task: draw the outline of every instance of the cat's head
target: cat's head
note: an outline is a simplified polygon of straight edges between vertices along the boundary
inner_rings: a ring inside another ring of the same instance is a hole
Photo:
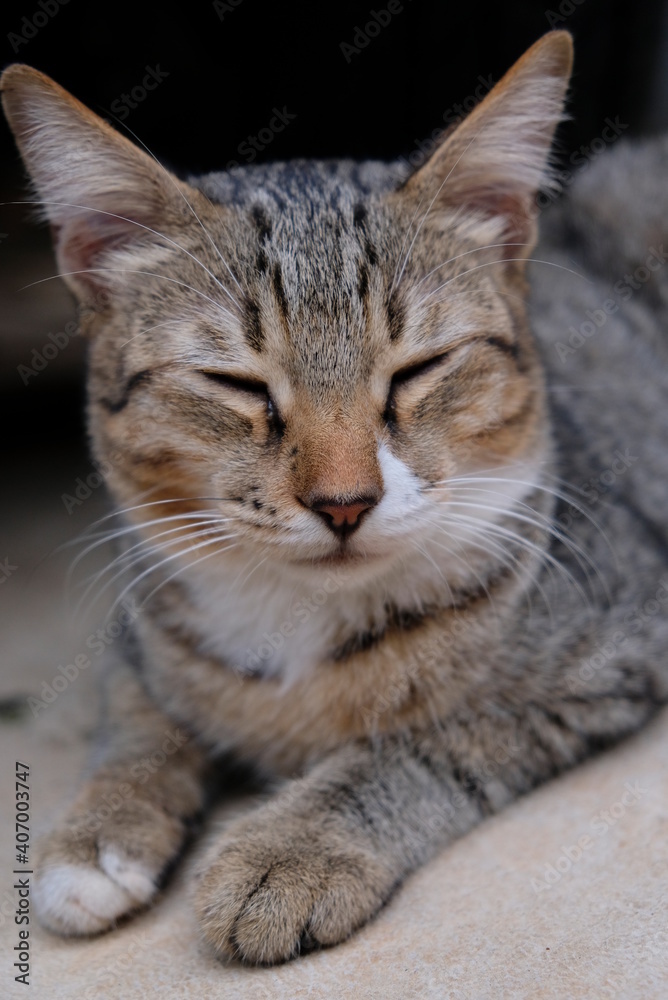
[[[519,498],[529,498],[549,445],[542,382],[524,310],[525,265],[535,241],[535,194],[544,177],[553,130],[559,119],[572,60],[569,34],[555,31],[536,43],[471,114],[445,137],[426,164],[407,178],[396,165],[302,162],[241,169],[184,183],[34,68],[11,66],[2,79],[4,107],[53,233],[60,270],[82,306],[82,326],[90,338],[89,415],[96,458],[106,461],[110,489],[131,520],[152,536],[173,529],[171,544],[201,546],[192,559],[229,545],[305,571],[340,561],[370,570],[418,554],[465,581],[469,569],[490,556],[483,529]],[[479,493],[462,506],[470,477],[478,477]],[[184,514],[183,522],[158,520]]]

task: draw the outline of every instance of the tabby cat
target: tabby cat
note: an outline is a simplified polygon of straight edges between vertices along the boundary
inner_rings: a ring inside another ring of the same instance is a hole
[[[270,801],[228,825],[198,872],[193,903],[204,935],[217,954],[253,963],[279,963],[308,948],[340,942],[374,915],[406,876],[449,842],[536,785],[639,728],[668,697],[665,482],[666,344],[642,310],[655,277],[627,304],[605,311],[608,281],[663,250],[657,213],[667,198],[658,182],[647,207],[631,157],[618,190],[610,170],[610,201],[575,184],[564,203],[545,214],[547,238],[532,267],[532,298],[527,308],[528,278],[553,132],[560,118],[572,60],[570,35],[554,31],[537,42],[469,115],[446,135],[426,164],[409,175],[403,164],[297,161],[179,180],[37,70],[15,64],[2,77],[4,107],[54,236],[60,271],[80,304],[81,328],[90,341],[88,426],[116,508],[101,539],[114,538],[120,550],[102,578],[130,625],[108,654],[103,732],[90,779],[42,847],[34,900],[43,925],[68,936],[98,933],[154,898],[230,760],[280,785]],[[572,343],[568,328],[599,309],[606,325]],[[599,503],[590,500],[592,479],[610,484]],[[629,176],[644,207],[631,218]]]

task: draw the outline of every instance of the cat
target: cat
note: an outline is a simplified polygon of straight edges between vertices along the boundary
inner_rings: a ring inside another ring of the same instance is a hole
[[[89,338],[88,415],[92,447],[117,508],[104,535],[121,547],[102,579],[132,611],[124,637],[109,648],[102,733],[90,778],[41,848],[33,903],[44,926],[68,936],[99,933],[153,900],[207,803],[207,788],[231,759],[280,787],[267,803],[229,824],[199,868],[192,899],[205,938],[218,957],[268,965],[347,938],[375,915],[409,873],[454,839],[537,785],[641,727],[667,699],[668,561],[665,506],[666,344],[658,320],[666,308],[658,274],[630,302],[607,306],[609,280],[662,255],[663,169],[637,180],[649,198],[628,199],[628,178],[638,172],[632,153],[612,154],[545,213],[537,191],[551,192],[550,149],[573,63],[571,37],[557,30],[536,42],[473,111],[446,134],[425,164],[409,174],[404,164],[299,161],[253,166],[182,181],[35,69],[15,64],[1,78],[5,111],[53,233],[60,272],[79,302],[81,330]],[[545,235],[527,283],[540,220]]]

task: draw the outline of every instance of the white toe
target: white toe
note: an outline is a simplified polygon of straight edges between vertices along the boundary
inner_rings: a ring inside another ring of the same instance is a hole
[[[65,863],[44,869],[36,880],[33,895],[36,914],[44,925],[61,933],[78,934],[89,934],[101,931],[112,925],[117,918],[134,908],[138,901],[122,886],[92,866]]]
[[[156,885],[145,865],[121,855],[112,848],[106,848],[100,852],[99,863],[101,868],[114,882],[124,888],[138,903],[145,903],[153,896],[156,890]]]

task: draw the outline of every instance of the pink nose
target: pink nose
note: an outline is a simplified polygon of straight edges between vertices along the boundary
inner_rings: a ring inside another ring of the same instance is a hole
[[[337,502],[336,498],[329,499],[323,498],[308,504],[311,510],[320,514],[333,532],[340,536],[347,536],[358,528],[363,514],[374,506],[378,501],[372,497],[359,497],[354,501],[345,503]]]

